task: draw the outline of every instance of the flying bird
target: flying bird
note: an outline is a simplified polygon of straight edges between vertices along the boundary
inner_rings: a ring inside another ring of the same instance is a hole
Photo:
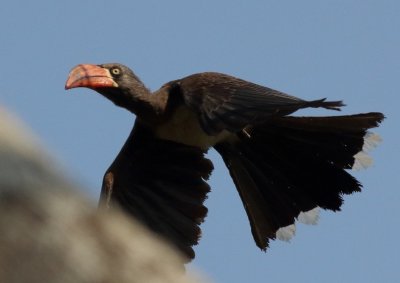
[[[366,152],[380,141],[379,135],[369,132],[370,128],[377,127],[384,118],[382,113],[375,112],[345,116],[303,117],[289,116],[295,111],[305,108],[322,108],[339,111],[344,104],[340,101],[329,101],[322,99],[307,101],[276,90],[221,73],[209,72],[195,74],[166,83],[157,91],[151,92],[129,68],[121,64],[112,63],[100,65],[80,64],[72,69],[65,85],[66,89],[81,87],[93,89],[117,105],[136,115],[134,126],[124,146],[104,175],[99,205],[106,207],[118,206],[141,221],[184,253],[189,260],[195,257],[193,246],[198,243],[201,234],[200,225],[208,213],[204,203],[210,188],[206,181],[214,167],[205,155],[210,148],[214,148],[222,157],[228,169],[245,208],[256,245],[266,251],[270,240],[277,239],[288,240],[294,235],[296,219],[310,225],[317,222],[319,208],[334,211],[340,210],[345,195],[361,191],[362,185],[347,171],[368,166],[371,161]]]

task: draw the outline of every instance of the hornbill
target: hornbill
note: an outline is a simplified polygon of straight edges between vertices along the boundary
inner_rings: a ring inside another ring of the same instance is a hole
[[[193,245],[197,245],[201,232],[199,226],[207,214],[207,209],[203,203],[210,189],[206,182],[214,166],[204,155],[212,146],[222,156],[246,210],[254,240],[260,249],[266,250],[271,239],[289,240],[294,234],[296,220],[313,225],[317,221],[319,208],[335,211],[340,210],[344,195],[360,191],[362,186],[347,170],[365,167],[372,161],[364,152],[376,145],[380,140],[379,136],[368,131],[371,127],[377,127],[384,117],[382,113],[375,112],[353,115],[318,117],[304,117],[288,116],[293,112],[305,108],[322,108],[339,111],[344,104],[340,101],[327,101],[323,99],[308,101],[253,83],[221,73],[209,72],[195,74],[166,83],[157,91],[151,92],[129,68],[121,64],[113,63],[100,65],[80,64],[71,70],[65,88],[87,87],[96,91],[116,104],[136,115],[135,124],[124,146],[104,175],[100,201],[100,205],[106,207],[119,206],[177,247],[190,259],[194,258]]]

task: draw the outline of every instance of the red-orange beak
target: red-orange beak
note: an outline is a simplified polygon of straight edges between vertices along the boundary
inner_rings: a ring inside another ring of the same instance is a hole
[[[99,88],[110,87],[118,87],[118,84],[114,80],[111,75],[108,69],[101,67],[97,65],[87,64],[80,64],[73,68],[70,72],[67,81],[65,85],[65,89],[68,89],[80,87],[85,87],[93,89]]]

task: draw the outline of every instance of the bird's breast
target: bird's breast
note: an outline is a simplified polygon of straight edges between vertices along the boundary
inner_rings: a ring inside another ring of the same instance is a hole
[[[200,125],[198,115],[187,107],[183,106],[179,106],[169,118],[158,125],[155,129],[155,133],[158,138],[169,140],[185,144],[187,145],[199,147],[206,150],[213,146],[217,143],[229,137],[231,133],[223,131],[217,135],[213,136],[206,134]]]

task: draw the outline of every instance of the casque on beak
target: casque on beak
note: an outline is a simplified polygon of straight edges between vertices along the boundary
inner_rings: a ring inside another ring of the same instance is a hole
[[[89,64],[79,64],[73,68],[70,72],[67,80],[65,86],[66,90],[73,88],[81,87],[85,87],[93,89],[109,87],[118,87],[118,84],[114,80],[111,75],[108,69],[102,67],[97,65]]]

